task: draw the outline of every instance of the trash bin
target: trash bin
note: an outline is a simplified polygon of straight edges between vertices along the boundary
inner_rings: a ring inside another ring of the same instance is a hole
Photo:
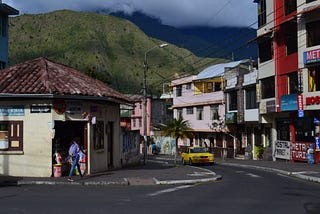
[[[53,171],[54,177],[61,177],[62,175],[62,169],[61,171],[62,167],[62,164],[53,164]]]

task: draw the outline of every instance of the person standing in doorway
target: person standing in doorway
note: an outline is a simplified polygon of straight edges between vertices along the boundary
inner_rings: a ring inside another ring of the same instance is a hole
[[[68,181],[75,181],[72,178],[72,176],[76,167],[77,167],[79,173],[82,178],[83,176],[80,169],[79,160],[80,156],[80,152],[83,152],[80,147],[78,138],[74,138],[72,141],[72,143],[69,149],[69,155],[72,161],[72,165],[69,174]]]

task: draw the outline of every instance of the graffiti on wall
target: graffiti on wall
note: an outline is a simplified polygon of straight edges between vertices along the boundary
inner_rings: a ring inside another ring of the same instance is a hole
[[[160,149],[160,154],[165,154],[170,155],[174,154],[176,150],[175,149],[175,139],[171,137],[157,136],[153,136],[153,140]]]
[[[133,132],[123,132],[122,135],[122,164],[125,165],[138,163],[140,159],[140,133],[135,131]]]

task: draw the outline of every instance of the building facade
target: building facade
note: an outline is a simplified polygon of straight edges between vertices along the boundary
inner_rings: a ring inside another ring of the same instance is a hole
[[[120,104],[132,102],[129,98],[114,90],[99,81],[95,80],[72,68],[49,60],[45,58],[38,58],[33,60],[27,61],[5,69],[1,70],[0,75],[1,84],[0,91],[0,174],[16,176],[27,176],[46,177],[53,176],[55,167],[61,166],[62,173],[68,174],[68,149],[73,138],[78,138],[81,146],[87,151],[85,156],[82,160],[84,170],[88,174],[105,171],[111,168],[121,168],[122,151],[120,121]]]
[[[234,157],[236,149],[236,138],[230,131],[229,127],[225,124],[226,120],[225,115],[226,110],[224,90],[225,88],[225,72],[236,68],[246,62],[243,61],[238,61],[236,62],[224,63],[211,66],[203,70],[197,75],[190,76],[178,79],[172,81],[171,86],[173,89],[173,107],[174,118],[182,117],[189,122],[196,138],[192,139],[181,139],[179,143],[180,146],[198,145],[213,148],[216,156],[229,157]]]
[[[320,0],[277,0],[271,1],[259,0],[257,40],[259,49],[258,75],[260,88],[259,99],[260,104],[259,107],[263,133],[271,136],[273,157],[275,159],[284,159],[296,161],[306,161],[306,152],[309,147],[315,147],[315,143],[316,135],[319,131],[317,119],[319,114],[319,107],[316,100],[318,94],[317,83],[317,79],[319,63],[320,32],[319,28],[320,18],[319,12],[320,4]],[[316,162],[319,162],[319,154],[315,152]]]

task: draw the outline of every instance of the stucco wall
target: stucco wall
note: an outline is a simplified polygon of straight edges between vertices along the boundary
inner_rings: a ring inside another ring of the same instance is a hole
[[[57,114],[51,107],[51,113],[30,113],[30,105],[47,105],[52,106],[51,100],[41,101],[29,100],[31,101],[12,102],[4,101],[0,102],[0,106],[13,106],[17,105],[24,106],[24,116],[0,116],[0,121],[23,121],[23,151],[8,151],[0,150],[0,174],[15,176],[25,176],[48,177],[52,176],[52,140],[54,136],[54,121],[87,121],[83,117],[82,112],[90,112],[90,117],[87,123],[88,161],[88,173],[99,172],[104,171],[108,169],[108,165],[111,161],[114,168],[121,168],[120,155],[120,112],[118,104],[110,103],[97,104],[93,102],[76,101],[81,104],[81,108],[79,112],[75,114],[68,113],[68,107],[65,113],[61,114]],[[104,122],[104,148],[97,150],[94,149],[94,145],[92,141],[93,137],[93,124],[92,117]],[[113,123],[113,141],[109,142],[106,128],[110,121]],[[112,142],[112,151],[108,151],[108,144]],[[96,112],[91,112],[93,106]],[[112,161],[110,159],[112,152]]]
[[[52,141],[51,137],[52,133],[50,126],[52,119],[52,113],[30,113],[30,105],[26,102],[10,102],[10,106],[15,105],[25,105],[24,116],[0,116],[0,121],[16,120],[23,121],[23,151],[0,151],[0,174],[3,174],[17,176],[39,176],[44,177],[51,176],[51,171]],[[40,101],[36,101],[31,104],[51,104],[47,101],[38,102]],[[0,106],[8,106],[8,102],[0,102]]]

